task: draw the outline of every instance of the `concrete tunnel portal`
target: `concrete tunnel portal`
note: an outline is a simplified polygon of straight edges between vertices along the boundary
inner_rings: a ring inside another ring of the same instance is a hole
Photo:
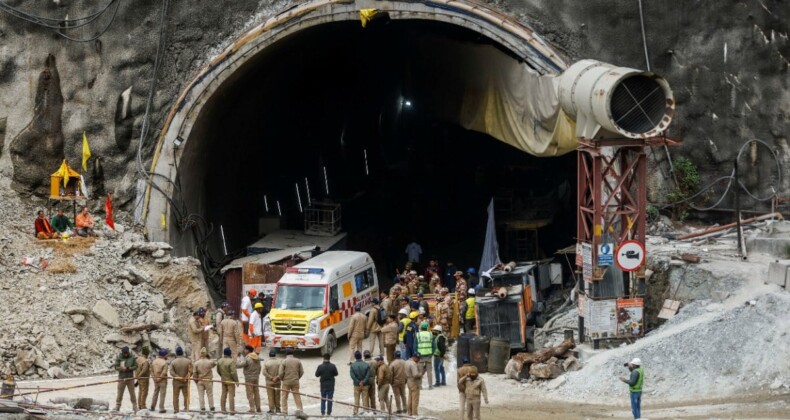
[[[498,217],[549,221],[538,230],[538,246],[524,245],[524,238],[500,228],[500,251],[503,259],[551,256],[555,250],[573,243],[575,232],[576,159],[571,153],[546,159],[527,154],[484,133],[467,129],[446,117],[457,110],[459,95],[476,87],[467,81],[479,70],[462,57],[480,49],[518,67],[525,64],[540,74],[555,74],[566,65],[533,33],[528,43],[499,24],[422,3],[406,3],[362,28],[360,24],[357,6],[333,2],[308,25],[310,13],[294,13],[297,17],[263,24],[253,43],[249,32],[232,45],[187,87],[171,113],[157,149],[153,170],[177,181],[171,184],[155,177],[154,182],[171,197],[151,189],[144,211],[149,239],[170,241],[178,255],[209,256],[216,262],[260,238],[258,219],[280,215],[282,228],[301,229],[307,199],[341,202],[343,209],[343,230],[348,232],[348,248],[367,250],[386,271],[403,263],[405,244],[416,238],[428,255],[476,268],[482,251],[487,203],[497,196]],[[424,7],[434,14],[421,14]]]

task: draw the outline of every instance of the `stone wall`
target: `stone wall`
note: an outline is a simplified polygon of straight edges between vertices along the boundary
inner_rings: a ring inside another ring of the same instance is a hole
[[[0,12],[0,158],[0,178],[21,193],[45,193],[47,175],[56,169],[55,163],[64,157],[74,166],[80,165],[81,133],[86,130],[94,155],[87,176],[96,193],[114,192],[116,206],[131,209],[135,195],[136,153],[155,58],[161,0],[120,1],[116,19],[97,41],[81,43],[64,39],[53,32]],[[788,11],[786,1],[770,0],[747,2],[664,2],[644,0],[645,26],[651,68],[668,79],[676,95],[678,112],[670,134],[684,139],[683,146],[672,150],[673,156],[688,156],[698,165],[706,181],[730,173],[734,156],[744,142],[755,137],[773,146],[786,166],[790,161],[787,127],[790,115]],[[646,68],[637,0],[512,0],[494,1],[493,5],[533,28],[572,59],[589,58],[637,68]],[[150,134],[142,155],[148,167],[156,136],[181,87],[201,65],[246,29],[292,4],[287,1],[226,0],[222,1],[173,2],[168,18],[166,52],[153,103]],[[763,195],[768,191],[774,171],[770,154],[759,148],[749,151],[741,163],[746,184]],[[69,0],[41,2],[17,0],[8,4],[47,17],[86,16],[102,6]],[[655,151],[659,164],[651,183],[651,199],[660,200],[667,173],[663,150]],[[92,38],[108,23],[116,3],[96,23],[64,32],[73,38]],[[780,190],[787,194],[790,178],[784,179]]]

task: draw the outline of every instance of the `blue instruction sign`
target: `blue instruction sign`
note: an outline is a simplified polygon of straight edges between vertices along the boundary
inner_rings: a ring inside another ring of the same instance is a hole
[[[605,243],[598,246],[598,254],[597,252],[598,264],[600,266],[610,266],[614,264],[614,248],[613,244],[609,243]]]

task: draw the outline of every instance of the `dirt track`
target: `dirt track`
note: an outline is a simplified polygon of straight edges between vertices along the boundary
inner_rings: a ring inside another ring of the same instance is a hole
[[[513,381],[505,380],[502,375],[483,374],[488,386],[491,405],[483,405],[481,412],[483,419],[550,419],[554,420],[577,419],[631,419],[626,392],[621,395],[613,395],[611,400],[596,404],[585,402],[561,400],[552,392],[529,387],[523,387]],[[756,394],[748,394],[731,398],[676,402],[652,401],[648,395],[644,397],[643,415],[650,419],[693,419],[716,418],[759,419],[790,419],[790,393],[779,393],[775,390]],[[458,420],[458,397],[456,387],[448,386],[421,391],[421,415],[435,416],[443,420]],[[347,344],[343,339],[333,358],[340,372],[336,385],[335,400],[353,403],[353,393],[346,363],[348,359]],[[116,384],[100,386],[41,394],[37,400],[41,403],[47,403],[51,397],[92,397],[107,401],[114,407]],[[303,362],[305,371],[301,391],[308,394],[318,394],[318,383],[314,376],[315,368],[322,361],[316,353],[296,354]],[[113,376],[89,377],[53,381],[21,382],[19,386],[25,388],[59,388],[83,384],[112,380]],[[320,414],[318,401],[310,398],[303,398],[306,414],[316,416]],[[247,412],[248,406],[243,389],[238,389],[236,396],[236,408],[239,413]],[[337,406],[332,414],[342,416],[351,415],[351,407]],[[448,363],[447,382],[453,385],[456,377],[453,363]],[[172,414],[172,390],[168,388],[166,409]],[[199,408],[196,393],[192,386],[191,408]],[[214,385],[215,407],[219,409],[219,385]],[[124,397],[122,409],[130,409],[128,397]],[[267,409],[265,391],[262,396],[264,411]],[[288,404],[293,408],[293,400]],[[611,401],[615,405],[605,405]]]

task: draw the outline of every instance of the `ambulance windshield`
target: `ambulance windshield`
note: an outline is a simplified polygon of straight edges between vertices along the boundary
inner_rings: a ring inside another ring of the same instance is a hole
[[[325,298],[326,286],[308,286],[286,285],[279,285],[277,290],[276,299],[272,308],[279,309],[304,310],[319,310],[324,309],[325,303]]]

